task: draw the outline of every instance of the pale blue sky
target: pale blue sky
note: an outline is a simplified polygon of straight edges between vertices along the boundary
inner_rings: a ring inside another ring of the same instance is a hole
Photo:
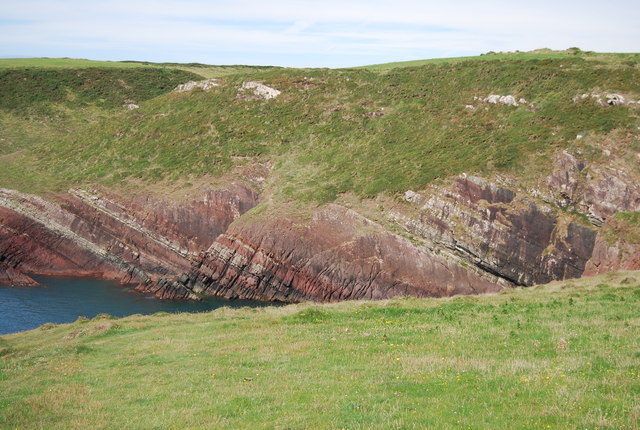
[[[102,0],[0,0],[0,57],[66,57],[102,60],[141,60],[161,62],[199,62],[211,64],[251,64],[305,67],[339,67],[428,58],[474,55],[489,51],[528,50],[545,47],[560,49],[577,46],[583,49],[605,52],[640,52],[640,0],[538,0],[534,1],[502,0],[473,1],[469,0],[430,1],[400,0],[320,0],[316,1],[198,0]]]

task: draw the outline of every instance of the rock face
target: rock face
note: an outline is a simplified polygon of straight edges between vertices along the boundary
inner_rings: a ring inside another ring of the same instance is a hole
[[[245,298],[294,302],[305,300],[332,301],[351,299],[379,299],[402,295],[422,297],[499,291],[502,287],[499,279],[474,270],[468,270],[444,256],[439,256],[387,231],[377,224],[348,209],[338,205],[329,205],[314,211],[312,220],[306,225],[300,225],[290,220],[278,220],[273,222],[247,225],[234,225],[202,255],[188,275],[189,287],[203,289],[206,293],[232,298]]]
[[[209,245],[230,223],[257,203],[257,193],[250,188],[239,184],[233,184],[225,189],[207,190],[200,198],[180,204],[154,196],[141,196],[125,198],[105,192],[78,190],[71,190],[66,194],[56,196],[56,202],[9,190],[0,190],[0,268],[5,267],[5,274],[0,279],[4,283],[25,285],[29,278],[21,278],[16,273],[30,273],[50,275],[69,275],[98,277],[142,284],[148,284],[175,277],[188,270],[199,251]],[[194,292],[183,290],[182,297],[192,297]]]
[[[567,152],[563,152],[556,161],[554,172],[548,177],[548,184],[553,194],[545,199],[553,202],[564,208],[572,207],[582,213],[586,214],[594,225],[601,226],[607,218],[620,211],[640,211],[640,184],[624,171],[613,167],[607,168],[592,168],[585,170],[587,164]]]
[[[431,196],[425,203],[413,196],[411,200],[419,206],[419,217],[409,217],[391,213],[390,218],[403,225],[410,232],[449,250],[466,262],[517,285],[529,285],[547,282],[553,279],[573,278],[581,275],[593,249],[596,233],[589,228],[564,220],[547,207],[539,205],[527,198],[517,198],[516,193],[506,188],[486,182],[480,178],[463,175],[455,180],[450,187],[434,187]]]
[[[15,285],[35,285],[29,274],[96,276],[136,284],[138,290],[168,299],[190,299],[206,295],[285,302],[388,298],[400,295],[432,297],[492,292],[516,285],[529,285],[612,270],[640,268],[640,245],[610,234],[616,211],[640,212],[640,186],[624,169],[594,167],[569,152],[558,154],[551,174],[534,189],[526,189],[514,180],[497,178],[493,181],[465,174],[420,191],[407,190],[397,203],[369,217],[339,204],[328,204],[315,209],[308,214],[287,215],[287,211],[268,204],[252,214],[244,214],[258,204],[261,196],[252,187],[235,182],[202,191],[195,197],[171,197],[152,194],[125,195],[104,190],[76,189],[47,199],[9,190],[0,190],[0,283]],[[574,211],[585,215],[581,221]]]
[[[414,209],[404,213],[393,211],[387,213],[387,220],[412,234],[411,242],[348,208],[333,204],[315,210],[310,222],[284,218],[266,218],[259,222],[236,222],[201,255],[179,282],[191,290],[223,297],[281,301],[367,299],[391,297],[396,295],[439,296],[496,291],[512,285],[527,285],[582,276],[591,258],[602,252],[614,252],[601,243],[597,226],[581,224],[564,214],[565,200],[575,198],[579,190],[595,190],[584,195],[586,208],[605,217],[610,216],[609,207],[635,207],[634,183],[628,177],[615,181],[597,176],[586,182],[575,177],[587,168],[587,164],[568,154],[563,154],[548,179],[549,193],[559,193],[561,206],[551,196],[544,202],[534,193],[521,195],[509,188],[477,177],[462,175],[445,186],[433,186],[423,194],[408,190],[403,197]],[[611,193],[605,198],[596,197],[602,188],[617,189],[622,194]],[[151,285],[159,290],[171,287]],[[619,261],[617,254],[610,258]]]
[[[605,237],[599,235],[597,239],[592,257],[585,269],[584,276],[592,276],[615,270],[640,270],[640,244],[636,243],[629,243],[623,240],[616,241],[610,244]]]

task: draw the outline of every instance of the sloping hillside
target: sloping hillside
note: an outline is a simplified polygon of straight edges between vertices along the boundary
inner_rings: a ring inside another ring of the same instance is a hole
[[[0,260],[15,283],[25,273],[86,273],[140,283],[139,288],[167,298],[194,297],[204,294],[288,301],[382,298],[400,294],[426,296],[495,291],[515,285],[528,285],[619,268],[638,268],[637,214],[640,210],[639,55],[571,52],[506,54],[425,63],[408,68],[401,64],[349,70],[241,69],[217,78],[206,90],[172,91],[179,81],[201,79],[175,68],[7,69],[1,72],[3,89],[1,102],[0,185],[7,189],[0,196]],[[63,256],[51,246],[63,237]],[[88,72],[93,77],[90,85],[80,77]],[[33,82],[49,83],[40,92]],[[17,233],[28,233],[17,245]]]

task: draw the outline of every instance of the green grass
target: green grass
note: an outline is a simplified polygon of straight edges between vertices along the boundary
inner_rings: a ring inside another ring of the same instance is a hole
[[[640,226],[640,212],[619,212],[615,214],[615,218],[621,221],[623,221],[627,223],[631,226]]]
[[[51,115],[55,112],[54,108],[63,106],[69,109],[78,109],[91,104],[103,108],[112,108],[121,106],[126,103],[139,103],[170,91],[184,81],[200,78],[195,74],[179,70],[154,68],[129,69],[101,68],[48,69],[33,68],[0,70],[0,87],[4,89],[0,94],[0,110],[32,115]]]
[[[574,103],[574,96],[593,91],[613,91],[640,98],[638,55],[539,53],[485,55],[474,59],[439,60],[414,67],[393,67],[380,74],[377,70],[281,69],[234,69],[233,73],[220,77],[221,86],[207,92],[167,93],[169,86],[152,84],[151,75],[166,76],[187,72],[168,68],[101,69],[90,89],[79,81],[75,69],[6,69],[4,86],[15,86],[0,99],[0,114],[7,125],[2,134],[13,133],[10,148],[3,149],[5,155],[22,150],[21,157],[5,161],[9,164],[28,162],[34,167],[16,177],[0,171],[0,186],[38,188],[36,183],[46,177],[57,188],[89,184],[119,185],[196,180],[201,177],[219,176],[243,164],[268,161],[275,166],[270,189],[276,199],[316,203],[330,202],[349,192],[363,198],[424,188],[435,180],[464,172],[486,176],[497,172],[522,174],[527,169],[535,175],[547,168],[550,156],[571,146],[588,151],[588,144],[575,141],[578,133],[594,138],[611,134],[637,136],[638,110],[627,106],[604,108],[589,99]],[[241,100],[236,89],[248,80],[258,80],[283,91],[279,97],[269,101]],[[494,93],[527,98],[528,104],[516,108],[483,104],[473,100]],[[131,112],[120,107],[125,93],[118,79],[126,82],[140,80],[134,87],[146,95],[135,99],[142,108]],[[45,91],[32,91],[40,80],[53,86],[40,85]],[[465,109],[466,104],[475,104],[476,110]]]
[[[614,61],[620,62],[625,61],[630,61],[637,63],[639,59],[638,54],[630,53],[614,53],[604,54],[592,52],[584,52],[577,48],[568,48],[570,49],[560,51],[547,49],[542,49],[526,52],[517,51],[517,52],[500,53],[491,52],[477,56],[426,59],[386,63],[362,66],[356,67],[372,70],[385,71],[397,68],[412,67],[420,66],[428,64],[449,63],[453,63],[471,61],[489,61],[502,60],[506,61],[517,60],[525,60],[558,59],[564,57],[573,57],[578,56],[588,60],[605,61],[609,62]]]
[[[361,196],[373,196],[382,192],[396,193],[411,188],[422,188],[435,179],[466,172],[479,173],[520,169],[531,153],[550,153],[573,143],[578,133],[605,134],[616,129],[632,129],[636,122],[628,108],[606,109],[591,103],[573,104],[572,97],[595,88],[613,88],[621,92],[635,91],[640,72],[637,68],[623,67],[614,75],[605,74],[597,67],[578,58],[566,58],[561,60],[496,61],[432,64],[420,67],[395,69],[384,75],[364,70],[346,72],[281,70],[262,73],[261,80],[283,91],[279,98],[268,102],[245,102],[237,98],[237,89],[243,81],[253,79],[252,75],[243,74],[226,77],[221,87],[211,91],[157,98],[144,105],[140,112],[122,114],[99,123],[82,135],[55,143],[44,160],[72,181],[107,181],[133,177],[149,181],[223,173],[242,160],[268,158],[275,162],[282,179],[277,188],[290,199],[324,202],[333,200],[339,194],[352,191]],[[483,97],[491,93],[515,94],[535,104],[537,109],[477,105],[475,112],[464,108],[476,96]],[[61,165],[60,159],[76,158],[77,163]],[[368,116],[372,113],[384,113],[382,117]]]
[[[558,52],[540,53],[531,53],[521,52],[519,53],[512,53],[500,54],[496,53],[478,56],[427,59],[404,61],[361,66],[359,68],[382,71],[398,68],[423,66],[429,64],[453,63],[469,61],[511,60],[521,60],[558,58],[567,54]]]
[[[361,429],[379,428],[612,429],[637,429],[640,424],[640,323],[637,312],[640,301],[640,272],[630,272],[511,291],[497,295],[431,300],[402,298],[380,302],[348,302],[331,305],[293,305],[282,308],[232,310],[226,308],[205,314],[134,316],[118,320],[103,317],[67,325],[48,325],[28,332],[0,337],[0,428],[338,428]]]
[[[61,58],[14,58],[12,59],[0,59],[0,68],[74,68],[100,67],[101,68],[133,68],[141,67],[141,63],[133,62],[99,61],[83,59]]]
[[[190,72],[205,78],[214,78],[236,73],[250,71],[256,72],[275,68],[271,66],[222,65],[209,65],[197,63],[158,63],[138,61],[99,61],[82,59],[62,58],[17,58],[15,59],[0,59],[0,70],[5,69],[30,69],[34,68],[43,69],[66,69],[89,68],[114,68],[118,69],[131,68],[137,69],[142,68],[175,69]]]

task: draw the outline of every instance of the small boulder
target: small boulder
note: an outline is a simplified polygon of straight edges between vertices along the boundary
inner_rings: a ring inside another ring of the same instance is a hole
[[[624,105],[625,103],[625,99],[622,95],[618,94],[612,94],[606,94],[606,102],[609,106]]]
[[[508,96],[501,96],[500,99],[500,103],[509,106],[518,106],[518,104],[514,96],[510,95],[506,95]]]
[[[278,90],[257,82],[250,81],[248,82],[244,82],[240,88],[238,89],[240,97],[246,99],[257,99],[268,100],[276,97],[282,93]],[[252,90],[253,97],[248,97],[240,95],[246,92],[246,90]]]
[[[196,88],[200,88],[205,91],[215,87],[220,86],[216,79],[206,79],[208,80],[196,81],[190,81],[179,85],[174,89],[174,93],[175,92],[181,93],[191,91]]]
[[[513,95],[506,95],[504,96],[500,95],[492,94],[482,100],[483,102],[493,104],[501,104],[507,106],[512,106],[517,107],[521,103],[526,103],[526,100],[524,98],[520,98],[520,102],[517,101]]]
[[[404,193],[404,200],[419,205],[423,204],[426,200],[424,196],[411,190],[409,190]]]
[[[482,101],[493,104],[498,104],[498,103],[500,100],[501,96],[499,95],[491,94],[493,95],[490,95],[486,98]]]

